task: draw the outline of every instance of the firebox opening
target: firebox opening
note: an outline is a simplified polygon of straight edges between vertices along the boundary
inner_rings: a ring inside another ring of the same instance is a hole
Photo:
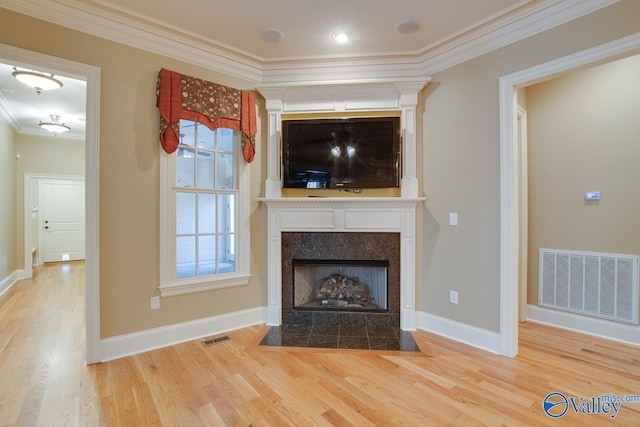
[[[293,259],[293,289],[294,309],[346,311],[375,312],[388,312],[388,278],[389,262],[377,260],[319,260]]]

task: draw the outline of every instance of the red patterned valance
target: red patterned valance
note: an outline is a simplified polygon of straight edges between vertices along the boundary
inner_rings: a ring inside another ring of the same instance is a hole
[[[212,130],[223,127],[242,131],[242,150],[244,158],[248,163],[252,162],[255,154],[255,138],[256,132],[255,99],[253,91],[244,91],[183,75],[162,68],[158,76],[157,93],[157,104],[160,114],[160,142],[164,150],[170,154],[177,150],[179,143],[179,119],[194,121],[203,124]]]

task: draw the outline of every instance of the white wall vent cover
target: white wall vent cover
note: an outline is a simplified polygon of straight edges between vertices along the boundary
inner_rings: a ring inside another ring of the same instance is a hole
[[[562,310],[627,323],[638,324],[638,291],[639,287],[638,274],[639,257],[635,255],[625,255],[545,249],[540,249],[539,258],[539,275],[538,302],[540,306]]]

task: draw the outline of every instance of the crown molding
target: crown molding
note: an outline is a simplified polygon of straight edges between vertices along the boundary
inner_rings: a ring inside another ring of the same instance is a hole
[[[14,111],[2,93],[0,93],[0,116],[4,118],[6,122],[17,134],[23,129],[23,125],[16,115]]]
[[[2,7],[49,22],[144,50],[180,60],[260,84],[363,79],[408,78],[430,75],[567,22],[615,3],[620,0],[555,0],[523,1],[515,5],[508,13],[489,17],[478,26],[468,27],[417,52],[344,58],[319,57],[270,59],[256,57],[246,52],[183,32],[179,32],[145,19],[100,6],[97,2],[89,7],[74,0],[34,2],[26,2],[22,0],[3,0]]]
[[[421,56],[420,74],[428,75],[446,69],[508,45],[576,19],[618,2],[620,0],[544,0],[531,7],[494,21],[455,40],[450,41],[439,47],[425,50]]]
[[[75,141],[84,143],[86,139],[84,134],[71,133],[57,134],[50,133],[43,130],[29,129],[25,128],[18,132],[21,135],[29,135],[42,138],[47,138],[49,139],[54,138],[58,139],[63,140]]]
[[[261,61],[217,44],[212,41],[200,39],[192,35],[172,30],[167,27],[152,24],[130,16],[115,13],[110,9],[82,6],[72,0],[60,3],[50,1],[38,2],[27,2],[23,0],[4,0],[1,7],[51,23],[151,52],[228,74],[254,82],[260,82],[262,78]]]
[[[286,62],[275,64],[267,63],[263,68],[263,84],[284,84],[328,81],[326,82],[357,80],[373,80],[407,78],[420,78],[424,76],[420,68],[420,61],[415,58],[394,56],[390,58],[359,58],[324,61],[312,61],[306,62],[302,61]]]

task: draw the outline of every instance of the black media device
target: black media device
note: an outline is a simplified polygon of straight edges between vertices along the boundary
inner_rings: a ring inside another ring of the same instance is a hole
[[[305,188],[312,189],[335,188],[387,188],[400,186],[401,156],[400,117],[369,117],[364,118],[295,120],[284,120],[282,124],[284,180],[283,184],[285,188]]]

